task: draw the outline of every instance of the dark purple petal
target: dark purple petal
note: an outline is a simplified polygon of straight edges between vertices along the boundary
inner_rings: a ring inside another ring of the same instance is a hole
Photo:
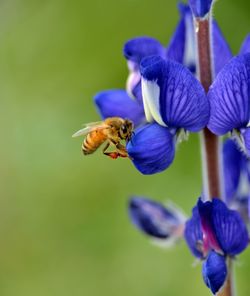
[[[183,222],[177,214],[170,209],[164,207],[159,203],[145,198],[139,197],[132,197],[129,203],[129,213],[132,221],[135,226],[146,234],[155,238],[162,239],[173,239],[173,237],[179,238],[177,237],[181,235],[178,231]]]
[[[243,221],[238,212],[228,209],[224,203],[218,199],[213,199],[212,204],[212,213],[211,220],[217,240],[225,254],[233,256],[237,255],[243,251],[247,247],[249,238],[248,239],[248,234],[246,226]]]
[[[127,118],[133,121],[136,126],[144,120],[144,112],[143,105],[138,103],[137,101],[130,98],[127,94],[125,90],[107,90],[109,91],[104,91],[97,94],[94,99],[102,118],[114,117],[118,117]]]
[[[197,206],[193,208],[192,213],[192,217],[186,222],[184,236],[187,244],[191,251],[194,256],[199,258],[201,259],[204,257],[203,252],[203,236],[201,226],[201,222]]]
[[[225,64],[229,62],[233,56],[230,48],[221,31],[216,21],[214,20],[213,19],[212,26],[212,31],[213,41],[212,45],[213,49],[214,67],[215,74],[217,75],[220,71],[225,65]]]
[[[242,160],[243,154],[239,151],[238,147],[234,141],[230,139],[228,139],[224,142],[223,147],[223,163],[224,187],[225,195],[227,203],[229,203],[234,197],[238,189],[240,179],[242,164]]]
[[[204,262],[202,268],[202,273],[204,281],[207,286],[212,292],[215,295],[223,286],[227,277],[227,270],[226,259],[224,256],[220,255],[213,251],[211,251],[208,256],[208,257]]]
[[[165,61],[161,57],[153,56],[142,60],[141,64],[142,84],[142,90],[144,106],[147,119],[150,119],[150,114],[154,120],[160,124],[164,124],[169,127],[180,128],[195,132],[200,130],[206,126],[209,118],[209,104],[203,88],[197,79],[192,74],[189,70],[180,64],[169,60]]]
[[[244,40],[241,47],[240,51],[240,55],[241,54],[249,53],[250,51],[250,34],[248,34]]]
[[[174,60],[186,66],[191,72],[195,72],[196,64],[195,58],[196,58],[195,38],[192,13],[189,6],[179,2],[180,20],[170,41],[167,50],[167,58]]]
[[[210,118],[208,128],[214,133],[218,135],[222,135],[234,129],[238,129],[246,127],[249,121],[250,115],[250,54],[244,54],[246,55],[241,55],[234,58],[223,68],[217,76],[209,91],[208,96],[210,103]]]
[[[153,55],[159,55],[164,57],[165,53],[165,49],[158,40],[155,39],[150,37],[140,37],[129,40],[125,44],[123,50],[124,55],[127,60],[131,61],[135,63],[135,68],[137,64],[138,68],[141,61],[144,57],[145,57]]]
[[[136,130],[134,135],[131,140],[127,145],[127,150],[134,164],[139,171],[144,174],[152,174],[160,172],[165,170],[173,161],[175,154],[175,144],[174,137],[167,128],[165,128],[155,123],[153,124],[148,124]]]
[[[202,18],[206,16],[210,11],[213,1],[214,0],[190,0],[188,1],[194,16],[198,18]]]

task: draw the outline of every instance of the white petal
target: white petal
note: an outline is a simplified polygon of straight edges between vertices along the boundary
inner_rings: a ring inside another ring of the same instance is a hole
[[[143,78],[142,79],[142,94],[145,113],[147,121],[152,122],[154,119],[158,124],[166,127],[167,126],[163,121],[160,114],[160,108],[159,104],[160,94],[160,88],[157,84],[156,81],[149,81]]]

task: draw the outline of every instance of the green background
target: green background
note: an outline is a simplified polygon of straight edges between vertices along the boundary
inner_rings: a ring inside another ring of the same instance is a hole
[[[97,153],[93,156],[83,157],[81,151],[81,139],[72,139],[71,135],[84,123],[99,120],[92,99],[93,95],[99,90],[124,87],[127,74],[126,63],[122,55],[122,46],[127,39],[141,35],[150,35],[167,44],[178,18],[175,1],[163,0],[148,1],[138,0],[117,1],[113,0],[72,1],[62,0],[1,0],[0,5],[0,130],[1,134],[0,175],[0,296],[12,296],[117,295],[122,296],[211,295],[201,280],[201,265],[193,266],[194,259],[183,242],[174,249],[164,251],[154,246],[130,224],[126,210],[128,198],[131,194],[143,195],[162,201],[172,199],[189,214],[201,190],[200,157],[197,135],[191,135],[190,140],[180,146],[173,166],[163,173],[152,176],[142,176],[127,159],[113,161]],[[216,2],[215,15],[236,54],[241,42],[250,28],[250,3],[246,0],[221,0]],[[237,261],[236,270],[239,295],[247,295],[249,290],[250,254],[248,249]]]

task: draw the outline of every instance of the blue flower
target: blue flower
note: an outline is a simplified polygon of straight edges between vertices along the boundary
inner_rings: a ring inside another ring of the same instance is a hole
[[[184,234],[187,243],[193,255],[200,259],[205,259],[203,266],[203,277],[205,282],[214,294],[222,287],[225,280],[227,271],[226,266],[226,256],[233,257],[241,253],[248,245],[249,238],[246,226],[238,212],[234,210],[230,210],[225,203],[218,199],[214,199],[211,201],[203,202],[200,198],[197,204],[193,211],[192,217],[187,221]]]
[[[131,220],[136,227],[145,234],[153,239],[158,241],[164,243],[165,246],[170,246],[181,238],[183,234],[183,229],[185,221],[185,217],[179,209],[172,205],[165,207],[159,203],[142,197],[132,197],[129,202],[129,213]]]
[[[182,64],[195,73],[196,53],[194,28],[193,25],[192,13],[187,5],[180,3],[179,6],[180,18],[179,22],[167,48],[166,48],[156,39],[149,37],[140,37],[132,39],[125,43],[123,51],[124,55],[127,60],[130,74],[127,80],[127,95],[125,91],[121,90],[110,90],[98,93],[95,98],[95,101],[100,114],[104,118],[112,116],[122,116],[131,119],[136,126],[144,122],[142,97],[141,82],[140,64],[143,59],[148,56],[157,55],[165,59],[172,59]],[[217,24],[213,20],[213,45],[215,69],[217,73],[231,57],[231,52]],[[133,98],[138,103],[134,103],[129,97]]]
[[[147,36],[134,38],[125,43],[123,51],[125,57],[128,63],[129,75],[127,81],[127,91],[132,97],[141,98],[140,93],[140,81],[141,77],[140,72],[140,64],[143,58],[154,55],[157,55],[163,58],[172,59],[186,66],[191,70],[195,71],[195,40],[192,16],[191,11],[187,5],[180,3],[179,5],[180,19],[178,24],[167,48],[161,44],[158,40]]]
[[[203,18],[207,16],[211,10],[212,4],[213,4],[213,0],[189,0],[189,4],[194,16],[197,18]]]
[[[187,68],[195,72],[196,49],[192,15],[188,6],[180,3],[179,10],[181,15],[180,21],[167,49],[155,39],[148,37],[140,37],[129,40],[125,45],[123,50],[130,72],[127,84],[127,93],[122,90],[112,90],[99,93],[95,98],[96,104],[103,118],[114,116],[124,117],[132,120],[137,127],[146,121],[157,124],[160,126],[146,126],[135,131],[132,141],[127,145],[127,149],[136,167],[144,174],[151,174],[163,171],[173,162],[176,144],[186,137],[188,132],[198,132],[207,125],[209,117],[209,105],[204,90],[200,84]],[[217,24],[213,22],[213,46],[216,74],[221,68],[231,57],[231,52],[221,33]],[[224,56],[218,56],[221,52]],[[161,139],[166,135],[165,140]]]
[[[164,170],[172,163],[175,153],[175,145],[182,130],[196,132],[205,127],[209,118],[209,105],[203,88],[189,70],[180,64],[169,60],[167,61],[159,56],[151,56],[142,60],[141,65],[143,104],[147,121],[152,123],[140,129],[135,131],[135,134],[127,146],[128,152],[138,170],[144,174],[151,174],[160,172]]]
[[[223,68],[216,78],[209,91],[208,96],[210,102],[211,112],[208,128],[214,133],[218,135],[223,135],[230,132],[237,138],[240,144],[248,155],[250,151],[250,134],[249,130],[250,112],[250,53],[247,54],[236,56]]]
[[[125,43],[123,50],[124,57],[127,59],[128,67],[130,73],[127,80],[127,86],[126,88],[131,97],[142,98],[138,92],[140,89],[140,82],[141,78],[140,71],[140,66],[141,60],[145,57],[153,55],[159,55],[165,58],[166,51],[163,45],[157,40],[153,38],[145,36],[146,37],[140,37],[129,40]]]

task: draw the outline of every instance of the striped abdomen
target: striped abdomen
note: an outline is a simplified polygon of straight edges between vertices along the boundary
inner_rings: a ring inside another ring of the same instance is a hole
[[[107,138],[107,137],[103,132],[103,131],[94,130],[87,135],[82,145],[82,150],[85,155],[90,154],[91,154],[97,150],[101,144],[103,144]]]

